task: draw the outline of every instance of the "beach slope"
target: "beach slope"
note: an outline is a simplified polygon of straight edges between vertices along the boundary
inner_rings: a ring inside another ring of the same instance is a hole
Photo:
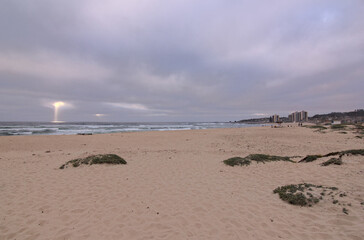
[[[321,133],[308,128],[298,127],[273,128],[269,127],[256,127],[252,128],[126,133],[85,136],[28,136],[0,137],[0,239],[255,239],[364,239],[364,156],[342,156],[343,165],[320,166],[327,158],[307,163],[294,163],[283,161],[260,163],[252,163],[248,166],[227,166],[221,161],[233,157],[244,157],[250,154],[266,154],[291,157],[295,162],[310,154],[325,154],[336,151],[364,148],[364,141],[352,133],[342,134],[336,131]],[[338,188],[345,196],[335,196],[339,201],[334,204],[332,198],[324,198],[312,207],[291,205],[281,200],[273,190],[281,185],[307,183]],[[61,165],[73,159],[90,156],[97,154],[117,154],[128,162],[124,165],[84,165],[59,169]]]

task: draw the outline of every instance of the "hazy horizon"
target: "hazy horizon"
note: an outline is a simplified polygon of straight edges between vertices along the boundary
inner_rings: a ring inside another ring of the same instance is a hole
[[[273,113],[272,115],[268,115],[260,116],[255,115],[252,117],[245,118],[241,119],[230,120],[224,121],[216,121],[212,120],[204,121],[102,121],[101,119],[97,119],[93,121],[53,121],[55,120],[43,121],[39,120],[31,121],[14,120],[12,121],[0,120],[0,123],[7,123],[5,122],[14,123],[43,123],[62,124],[83,123],[95,123],[99,124],[106,123],[104,124],[121,123],[136,123],[140,124],[147,123],[162,123],[160,124],[167,123],[232,123],[237,122],[241,120],[258,119],[263,119],[272,117]],[[319,115],[323,114],[338,113],[338,111],[334,111],[332,112],[328,112],[318,113],[312,114],[307,117],[312,117],[317,114]],[[361,110],[362,108],[352,110],[348,111],[342,111],[345,112],[352,112],[357,110]],[[280,118],[284,117],[286,118],[290,117],[287,115],[279,115]]]
[[[30,121],[49,122],[55,120],[71,122],[177,122],[232,121],[251,118],[267,117],[273,114],[286,116],[291,112],[305,110],[311,115],[323,113],[352,111],[362,107],[364,83],[364,2],[359,0],[288,1],[282,0],[273,2],[266,0],[257,2],[245,1],[166,1],[158,0],[124,1],[108,0],[104,1],[86,0],[75,1],[17,0],[5,0],[0,5],[0,121]]]

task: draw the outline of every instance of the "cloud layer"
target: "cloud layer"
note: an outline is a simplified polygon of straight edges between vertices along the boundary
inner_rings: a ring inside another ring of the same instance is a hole
[[[60,120],[71,121],[199,121],[228,121],[277,113],[285,116],[292,111],[305,109],[311,113],[352,110],[363,107],[364,71],[364,2],[360,0],[331,0],[273,1],[197,1],[187,0],[167,1],[157,0],[123,1],[110,0],[102,1],[90,0],[86,1],[4,0],[0,9],[0,121],[28,120],[51,121],[54,113],[45,106],[55,101],[64,101],[74,107],[60,112]]]

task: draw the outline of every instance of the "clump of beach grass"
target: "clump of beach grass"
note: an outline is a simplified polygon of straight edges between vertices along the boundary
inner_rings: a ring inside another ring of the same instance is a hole
[[[320,165],[322,166],[326,166],[334,164],[335,165],[342,165],[343,163],[341,157],[337,158],[332,158],[327,161],[324,162]]]
[[[317,197],[316,196],[315,198],[313,194],[309,192],[305,194],[305,190],[311,189],[312,191],[312,187],[316,187],[315,185],[311,184],[304,183],[302,184],[292,184],[279,187],[273,190],[274,194],[278,193],[280,198],[284,201],[290,203],[288,204],[303,206],[307,206],[318,203],[321,200]]]
[[[360,131],[364,131],[364,126],[361,124],[356,124],[355,126],[354,124],[354,129],[358,130],[358,131],[362,130]]]
[[[239,165],[241,166],[246,165],[244,166],[250,165],[251,161],[249,159],[238,157],[234,157],[223,161],[226,165],[232,166]]]
[[[348,150],[333,152],[323,155],[308,155],[304,158],[299,161],[299,163],[306,162],[312,162],[320,158],[334,156],[339,156],[340,160],[344,155],[360,155],[364,156],[364,149],[351,149],[353,150]]]
[[[341,130],[346,128],[346,125],[340,124],[333,124],[332,126],[331,124],[331,129],[336,130]]]
[[[72,160],[71,160],[60,166],[60,170],[66,168],[70,165],[74,166],[72,167],[77,167],[81,165],[81,164],[85,165],[102,164],[127,164],[127,163],[124,159],[119,156],[115,154],[101,154],[97,155],[92,155],[85,158],[80,158]]]
[[[327,127],[320,125],[305,125],[305,127],[314,129],[325,130],[327,129]]]
[[[355,150],[350,150],[342,151],[341,154],[344,155],[360,155],[364,156],[364,149],[355,149],[357,150],[353,149]]]
[[[251,154],[243,158],[241,157],[234,157],[223,161],[226,165],[233,166],[237,165],[244,166],[242,165],[247,166],[251,164],[254,161],[258,163],[262,163],[274,161],[284,161],[295,162],[291,160],[290,157],[285,157],[272,155],[262,154]]]
[[[363,136],[360,135],[364,135],[364,127],[361,123],[357,123],[357,124],[352,125],[351,131],[352,129],[354,134],[360,134],[354,137],[359,138],[361,139]]]
[[[302,206],[306,206],[310,207],[324,199],[325,197],[328,198],[330,194],[333,202],[335,200],[335,204],[340,202],[338,200],[334,199],[334,195],[346,196],[346,194],[338,191],[338,187],[329,187],[321,185],[316,185],[308,183],[303,183],[299,184],[292,184],[279,187],[273,190],[274,195],[277,193],[282,200],[290,204],[295,205]],[[331,191],[329,195],[326,195],[326,193],[329,189]]]
[[[318,159],[324,157],[321,155],[308,155],[301,160],[298,162],[312,162]]]
[[[316,130],[313,132],[326,133],[324,130],[327,130],[327,127],[320,125],[316,124],[318,125],[306,125],[303,127],[314,129]]]

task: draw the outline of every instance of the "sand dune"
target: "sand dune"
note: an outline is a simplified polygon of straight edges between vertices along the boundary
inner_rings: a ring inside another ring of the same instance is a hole
[[[323,167],[318,164],[325,159],[310,163],[275,162],[263,164],[254,163],[246,167],[232,167],[224,165],[221,161],[231,157],[259,153],[287,156],[304,156],[308,154],[324,154],[333,151],[364,148],[364,141],[351,134],[340,134],[336,132],[320,133],[301,127],[275,129],[268,127],[252,128],[107,134],[88,136],[34,136],[0,137],[0,239],[286,239],[364,239],[364,186],[364,156],[343,156],[344,165]],[[324,200],[311,207],[301,207],[288,204],[271,191],[279,186],[304,182],[337,187],[348,194],[341,201],[350,205],[348,216],[342,212],[343,206]],[[60,170],[59,166],[72,159],[102,153],[116,153],[127,161],[128,165],[96,165]]]

